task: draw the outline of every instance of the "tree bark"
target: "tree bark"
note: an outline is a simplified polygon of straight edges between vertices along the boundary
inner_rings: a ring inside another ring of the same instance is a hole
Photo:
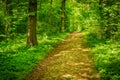
[[[36,33],[36,29],[37,19],[37,0],[29,0],[29,4],[28,13],[29,14],[28,19],[28,28],[27,41],[27,46],[33,46],[38,45]]]
[[[61,17],[61,31],[64,32],[65,30],[65,4],[66,0],[62,0],[62,4],[61,9],[62,10]]]

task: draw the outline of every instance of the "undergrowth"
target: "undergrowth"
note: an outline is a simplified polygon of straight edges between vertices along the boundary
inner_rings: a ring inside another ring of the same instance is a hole
[[[47,36],[47,35],[43,37],[42,38],[39,34],[38,36],[38,40],[39,44],[38,46],[30,47],[26,47],[26,40],[25,36],[21,35],[23,36],[16,38],[18,39],[13,40],[9,40],[9,42],[1,42],[0,45],[0,80],[21,80],[31,71],[33,67],[49,53],[53,47],[53,46],[57,44],[62,40],[69,34],[67,33],[58,33],[60,34],[56,34],[52,36]],[[21,39],[22,38],[24,39]]]
[[[92,33],[92,34],[85,35],[85,39],[84,41],[86,45],[91,47],[92,49],[93,57],[95,64],[95,65],[101,76],[102,80],[120,80],[120,41],[116,41],[108,40],[104,41],[106,40],[102,41],[104,40],[98,40],[96,34]]]

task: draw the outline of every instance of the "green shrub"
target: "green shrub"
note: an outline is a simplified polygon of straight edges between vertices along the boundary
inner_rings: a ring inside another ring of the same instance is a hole
[[[99,45],[94,48],[93,48],[92,52],[94,56],[94,60],[97,68],[101,75],[103,79],[104,80],[120,80],[120,49],[119,51],[120,45],[119,46],[120,42],[116,42],[112,43],[114,42],[110,42],[108,43]]]
[[[87,33],[84,38],[84,41],[85,45],[92,47],[94,47],[98,44],[105,43],[105,41],[103,40],[99,40],[97,36],[97,33]]]
[[[1,42],[0,45],[0,80],[23,80],[24,77],[31,71],[34,66],[38,64],[40,60],[41,60],[49,53],[53,46],[59,43],[59,41],[64,39],[68,34],[69,33],[60,33],[58,34],[52,35],[41,39],[41,37],[39,34],[38,40],[39,44],[38,46],[30,47],[26,47],[25,44],[26,46],[26,41],[25,36],[21,36],[20,38],[20,36],[14,40],[10,40],[7,42]]]

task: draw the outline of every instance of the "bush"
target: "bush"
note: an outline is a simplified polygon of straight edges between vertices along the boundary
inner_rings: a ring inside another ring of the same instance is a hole
[[[85,36],[84,41],[85,45],[90,47],[94,47],[99,44],[104,43],[106,42],[103,40],[99,40],[97,36],[97,33],[87,33]]]
[[[119,51],[120,45],[119,46],[120,42],[116,42],[112,43],[114,42],[110,42],[106,44],[103,44],[99,45],[94,48],[93,48],[92,52],[94,56],[94,60],[97,68],[101,75],[103,79],[104,80],[120,80],[120,71],[119,73],[120,69],[120,49]]]
[[[68,34],[69,33],[62,33],[60,34],[61,33],[53,35],[47,37],[46,39],[46,37],[42,39],[41,40],[40,34],[38,38],[39,44],[38,46],[31,47],[27,47],[25,46],[26,42],[25,36],[22,35],[20,38],[20,36],[14,40],[10,40],[7,42],[0,42],[0,80],[23,80],[24,77],[31,71],[33,67],[39,63],[39,61],[43,59],[50,51],[54,45],[58,44],[60,40],[64,39]]]

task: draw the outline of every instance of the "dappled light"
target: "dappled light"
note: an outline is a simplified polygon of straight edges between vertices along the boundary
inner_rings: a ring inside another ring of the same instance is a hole
[[[71,34],[70,34],[67,39],[66,39],[62,41],[61,41],[60,45],[57,46],[52,49],[54,50],[52,50],[50,55],[44,60],[40,63],[40,66],[37,66],[35,69],[40,67],[41,68],[45,70],[46,71],[39,70],[39,73],[36,74],[33,73],[38,70],[33,70],[33,71],[29,76],[28,74],[27,80],[30,78],[33,80],[96,80],[100,80],[100,76],[95,69],[92,61],[90,55],[90,49],[86,47],[83,46],[81,42],[82,42],[82,36],[81,38],[82,34],[80,33],[75,32]],[[36,75],[37,78],[38,76],[40,77],[37,79],[32,78],[32,76],[33,76]],[[44,74],[43,75],[45,76],[40,76],[40,75]]]
[[[69,74],[64,74],[66,75],[62,75],[62,77],[68,79],[72,79],[76,77],[76,76]]]
[[[66,63],[67,65],[74,66],[91,66],[91,64],[89,63],[80,62],[78,63]]]
[[[81,51],[85,52],[89,52],[89,49],[84,49]]]
[[[120,0],[0,0],[0,80],[120,80]]]

